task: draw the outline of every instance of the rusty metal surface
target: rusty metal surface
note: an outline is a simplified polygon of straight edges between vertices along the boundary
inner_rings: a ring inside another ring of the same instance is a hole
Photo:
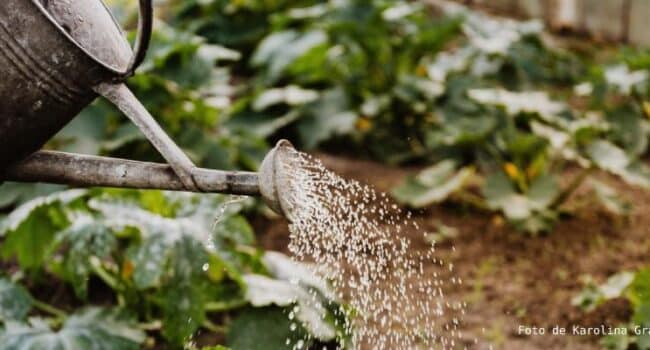
[[[245,195],[259,195],[258,177],[256,173],[231,171],[223,171],[207,169],[195,168],[194,175],[199,189],[188,189],[169,165],[112,158],[48,151],[41,151],[33,154],[22,161],[11,166],[0,176],[0,180],[26,182],[44,182],[84,187],[91,187],[95,186],[146,189],[156,189],[180,191],[211,192]]]
[[[134,55],[112,16],[101,0],[0,0],[0,63],[4,75],[0,82],[0,175],[0,179],[27,182],[47,182],[81,186],[99,186],[144,188],[253,195],[259,195],[259,182],[256,173],[222,171],[196,168],[192,162],[164,131],[122,82],[143,60],[151,37],[152,23],[152,0],[140,0],[140,18]],[[167,165],[46,151],[35,152],[98,95],[105,96],[129,117],[171,165]]]
[[[108,99],[130,119],[146,137],[171,166],[184,184],[187,189],[193,191],[197,191],[197,186],[194,181],[192,173],[195,166],[187,156],[173,141],[165,132],[126,86],[122,84],[114,84],[101,84],[96,87],[96,91]]]
[[[0,168],[18,160],[37,150],[97,96],[92,88],[100,83],[124,79],[142,59],[151,34],[151,0],[141,0],[141,7],[145,12],[141,17],[137,53],[133,55],[127,41],[101,0],[3,0],[0,3],[0,65],[3,75],[0,81]]]

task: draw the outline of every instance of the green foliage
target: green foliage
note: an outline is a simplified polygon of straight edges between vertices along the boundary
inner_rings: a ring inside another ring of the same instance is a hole
[[[611,298],[625,297],[631,304],[633,313],[629,323],[627,335],[609,335],[602,338],[601,344],[605,349],[615,350],[632,348],[645,350],[650,349],[650,336],[640,330],[650,328],[650,269],[646,268],[635,272],[622,272],[610,277],[605,284],[598,286],[591,279],[587,279],[585,289],[573,299],[572,304],[590,312],[603,302]]]
[[[32,306],[32,298],[28,291],[21,286],[14,283],[2,277],[0,280],[0,322],[15,321],[21,321],[25,319]]]
[[[417,208],[425,206],[445,200],[449,195],[463,187],[468,178],[472,176],[473,172],[472,168],[468,167],[458,170],[454,161],[446,160],[432,166],[423,171],[419,174],[408,179],[401,185],[393,190],[394,197],[399,201],[407,204],[412,207]]]
[[[5,322],[4,328],[0,333],[0,343],[6,350],[16,350],[20,349],[35,350],[47,348],[66,350],[88,349],[125,350],[134,350],[139,349],[145,338],[145,333],[136,328],[133,319],[114,309],[87,308],[67,317],[59,329],[55,330],[49,325],[46,319],[36,318],[30,318],[26,324],[13,321]]]
[[[303,310],[295,322],[306,325],[309,336],[328,341],[338,336],[334,325],[324,321],[323,317],[329,313],[320,303],[314,303],[308,288],[291,284],[286,278],[305,272],[296,264],[283,257],[266,256],[256,248],[252,229],[240,212],[251,204],[243,200],[232,201],[220,195],[121,190],[69,190],[26,202],[10,214],[3,223],[1,232],[7,237],[2,247],[6,258],[16,256],[21,267],[39,275],[50,274],[68,283],[82,302],[90,298],[89,281],[95,279],[104,284],[121,307],[129,309],[141,320],[148,323],[161,321],[160,334],[172,345],[179,347],[186,343],[199,328],[212,327],[208,323],[209,312],[224,312],[250,305],[260,307],[273,304],[284,310],[293,308],[296,300]],[[2,278],[0,284],[0,322],[4,322],[6,342],[30,342],[40,344],[44,341],[76,342],[82,344],[89,340],[77,339],[82,332],[100,343],[94,347],[105,348],[114,343],[117,348],[131,348],[139,343],[120,342],[105,330],[92,325],[95,319],[101,318],[108,329],[120,330],[104,313],[96,312],[68,317],[60,311],[54,311],[55,315],[66,320],[61,331],[52,332],[42,320],[23,323],[33,301],[24,289]],[[279,293],[283,287],[288,292],[266,303],[259,300],[260,293]],[[82,320],[87,318],[89,328],[76,329]],[[269,291],[264,289],[264,282],[275,286]]]
[[[234,320],[231,330],[228,335],[228,343],[232,349],[263,350],[280,350],[287,349],[287,339],[290,347],[302,340],[304,347],[309,348],[309,342],[304,345],[304,340],[305,330],[288,319],[286,312],[281,308],[271,306],[263,308],[250,308],[244,311],[238,318]]]
[[[635,275],[630,272],[621,272],[609,277],[605,283],[601,285],[597,285],[590,277],[586,277],[584,282],[585,286],[582,292],[573,298],[572,303],[575,306],[579,307],[585,311],[592,311],[605,301],[622,296],[624,292],[635,280]]]

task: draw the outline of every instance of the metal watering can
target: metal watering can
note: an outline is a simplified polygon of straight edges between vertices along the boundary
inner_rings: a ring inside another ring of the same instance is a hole
[[[200,192],[213,192],[248,195],[261,195],[269,206],[280,213],[287,215],[278,186],[281,176],[278,164],[293,149],[289,141],[282,141],[265,157],[260,174],[249,172],[234,172],[197,168],[179,147],[169,137],[123,83],[143,61],[151,38],[153,21],[152,0],[139,0],[140,13],[136,43],[133,51],[110,12],[101,0],[0,0],[0,109],[0,181],[45,182],[73,185],[157,189]],[[170,165],[93,156],[38,150],[100,94],[116,105],[141,131]]]

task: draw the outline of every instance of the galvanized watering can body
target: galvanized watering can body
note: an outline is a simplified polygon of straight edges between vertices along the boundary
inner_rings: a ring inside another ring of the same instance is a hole
[[[131,50],[117,27],[100,2],[84,0],[65,1],[1,0],[0,5],[0,64],[2,75],[0,82],[0,165],[6,165],[21,159],[37,150],[64,126],[98,95],[93,89],[102,83],[119,81],[126,78],[139,62],[131,60]],[[67,13],[71,8],[79,12]],[[62,5],[69,4],[67,10]]]
[[[0,181],[47,182],[81,186],[104,186],[255,195],[261,195],[270,207],[286,215],[289,207],[279,188],[286,177],[281,166],[293,149],[287,141],[281,141],[267,156],[259,173],[228,171],[197,168],[185,154],[169,137],[123,83],[143,60],[151,37],[153,18],[152,0],[139,0],[140,16],[135,47],[133,51],[115,20],[101,0],[0,0],[0,144]],[[167,161],[169,165],[49,151],[37,151],[98,95],[102,95],[118,107],[140,130]]]

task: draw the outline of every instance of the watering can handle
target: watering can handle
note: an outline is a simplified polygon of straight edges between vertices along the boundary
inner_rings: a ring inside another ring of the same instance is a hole
[[[130,62],[125,76],[129,76],[133,75],[138,66],[144,61],[151,40],[153,23],[153,7],[152,0],[139,0],[139,12],[138,29],[134,51],[134,54]]]

